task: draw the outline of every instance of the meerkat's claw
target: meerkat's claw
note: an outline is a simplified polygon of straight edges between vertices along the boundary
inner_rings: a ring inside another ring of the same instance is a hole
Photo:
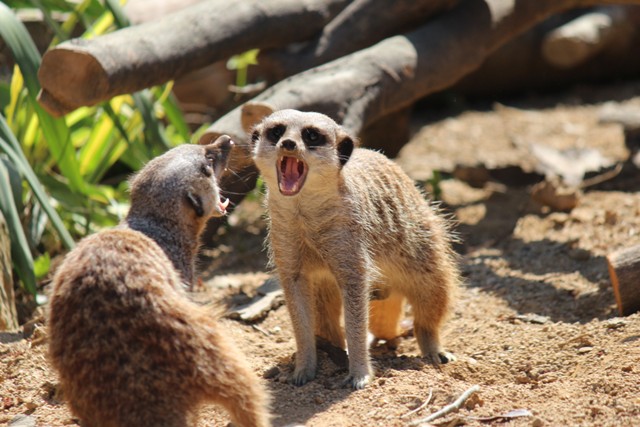
[[[356,390],[360,390],[365,388],[365,386],[371,382],[371,375],[366,374],[366,375],[361,376],[349,375],[343,380],[342,384],[342,388],[346,388],[350,387]]]
[[[458,359],[452,353],[445,351],[437,351],[439,352],[434,352],[427,355],[423,358],[432,365],[438,368],[442,365],[445,364],[456,361]]]
[[[437,355],[441,364],[445,364],[456,361],[457,360],[456,356],[452,353],[446,351],[442,351],[437,354]]]
[[[298,386],[302,386],[311,380],[315,379],[316,373],[315,369],[312,370],[308,369],[302,369],[300,370],[296,369],[293,374],[289,377],[288,382],[293,385]]]

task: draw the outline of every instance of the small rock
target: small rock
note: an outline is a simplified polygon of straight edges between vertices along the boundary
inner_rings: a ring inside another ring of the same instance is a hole
[[[532,422],[531,426],[534,427],[540,427],[544,426],[544,422],[539,418],[535,418]]]
[[[608,329],[618,329],[623,327],[628,324],[628,321],[624,319],[620,318],[612,318],[604,322],[604,326]]]
[[[34,402],[34,401],[30,399],[27,399],[23,402],[27,410],[31,411],[35,410],[38,406],[38,404]]]
[[[578,350],[578,354],[585,354],[591,352],[593,349],[593,347],[587,346],[583,346],[585,347],[580,347]]]
[[[36,426],[36,422],[35,418],[32,417],[27,415],[19,414],[21,415],[17,415],[9,422],[8,427],[34,427]]]
[[[522,321],[533,324],[545,324],[550,321],[549,317],[536,314],[532,313],[527,313],[529,314],[520,315],[516,315],[515,318],[521,321]]]
[[[608,210],[606,210],[605,213],[605,224],[610,225],[616,225],[619,221],[619,216],[616,212]]]
[[[314,398],[314,402],[316,405],[320,405],[324,403],[325,401],[325,399],[321,396],[317,396]]]
[[[533,200],[556,211],[570,211],[578,205],[579,200],[581,197],[581,193],[579,189],[572,187],[568,187],[556,182],[543,181],[534,186],[531,191],[531,196]]]
[[[280,375],[280,371],[279,367],[275,366],[271,368],[264,372],[263,377],[263,378],[268,379],[272,379]]]

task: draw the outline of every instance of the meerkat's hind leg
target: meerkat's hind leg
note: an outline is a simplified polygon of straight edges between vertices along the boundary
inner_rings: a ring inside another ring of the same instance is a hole
[[[382,339],[386,341],[389,348],[396,349],[398,342],[398,338],[402,332],[399,326],[403,312],[404,304],[404,296],[397,292],[391,291],[385,299],[375,300],[371,300],[369,304],[369,330],[376,339]]]
[[[440,341],[440,330],[448,311],[449,296],[447,287],[439,285],[436,277],[428,277],[429,283],[423,283],[425,278],[414,277],[415,282],[405,287],[404,291],[413,311],[414,321],[414,335],[418,342],[422,355],[434,365],[444,364],[456,360],[454,355],[442,349]]]
[[[456,359],[455,355],[441,348],[439,342],[438,332],[432,329],[426,328],[414,322],[414,335],[418,342],[422,354],[428,361],[434,365],[444,364],[455,361]]]

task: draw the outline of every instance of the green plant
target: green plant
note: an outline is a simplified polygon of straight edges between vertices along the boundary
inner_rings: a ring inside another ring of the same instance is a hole
[[[241,54],[235,55],[228,60],[226,65],[228,70],[236,70],[236,87],[243,87],[247,85],[248,81],[247,73],[249,65],[256,65],[259,49],[252,49]]]
[[[441,186],[442,178],[441,174],[439,170],[434,170],[431,178],[426,181],[430,187],[431,191],[431,199],[438,201],[442,200],[442,188]]]
[[[62,118],[53,118],[36,102],[40,86],[36,75],[42,58],[25,27],[16,16],[16,10],[38,8],[55,35],[52,46],[68,39],[73,31],[83,30],[81,37],[88,38],[129,25],[116,0],[107,0],[104,4],[97,0],[19,0],[0,3],[0,36],[10,48],[16,63],[9,81],[0,81],[0,152],[4,156],[0,168],[0,206],[10,227],[14,267],[25,289],[32,294],[36,291],[36,277],[46,273],[51,255],[74,246],[74,240],[103,227],[115,225],[127,209],[126,179],[131,172],[139,169],[147,161],[174,146],[190,140],[191,134],[171,93],[171,84],[130,95],[118,96],[98,106],[80,108]]]

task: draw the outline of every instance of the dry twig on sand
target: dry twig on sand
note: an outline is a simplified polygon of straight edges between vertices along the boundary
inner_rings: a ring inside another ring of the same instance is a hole
[[[417,426],[426,423],[428,423],[436,419],[446,415],[460,408],[469,397],[480,389],[479,385],[474,385],[463,393],[458,399],[451,404],[446,406],[440,410],[424,418],[416,420],[410,423],[409,426]]]
[[[416,408],[405,414],[400,417],[402,418],[406,418],[418,412],[427,406],[430,402],[432,398],[433,394],[433,389],[430,389],[429,395],[425,401],[420,405]]]

